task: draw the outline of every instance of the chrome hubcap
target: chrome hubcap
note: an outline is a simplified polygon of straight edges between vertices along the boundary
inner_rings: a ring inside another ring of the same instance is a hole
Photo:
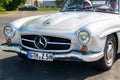
[[[107,46],[106,59],[107,64],[112,64],[113,63],[114,53],[114,46],[113,41],[108,41]]]

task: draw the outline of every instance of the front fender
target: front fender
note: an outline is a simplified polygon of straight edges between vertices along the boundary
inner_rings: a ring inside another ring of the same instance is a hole
[[[120,41],[120,36],[119,38],[120,34],[120,28],[114,28],[110,29],[102,33],[99,37],[102,38],[106,37],[111,34],[116,33],[117,35],[117,41],[118,45],[117,43],[118,46],[117,53],[120,53],[120,43],[119,45]]]
[[[109,35],[117,32],[120,31],[120,28],[112,28],[108,30],[103,32],[99,37],[101,38],[105,37]]]
[[[5,26],[10,26],[14,28],[15,28],[16,32],[15,31],[15,36],[13,37],[11,42],[12,44],[16,44],[19,45],[21,43],[19,42],[20,36],[19,29],[22,25],[31,20],[35,20],[34,19],[42,17],[44,15],[38,15],[40,16],[35,16],[27,17],[16,20],[13,21],[6,24]]]
[[[44,16],[42,15],[37,15],[39,16],[34,16],[22,18],[15,20],[6,24],[6,26],[11,26],[16,28],[17,29],[18,29],[25,23],[30,20],[31,20]]]

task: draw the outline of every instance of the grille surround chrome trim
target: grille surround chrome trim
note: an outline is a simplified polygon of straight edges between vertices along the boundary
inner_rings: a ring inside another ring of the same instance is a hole
[[[68,38],[70,39],[67,38],[59,37],[57,38],[66,39],[70,41],[70,43],[65,43],[53,42],[49,42],[48,40],[47,44],[55,44],[64,45],[62,44],[66,45],[70,45],[69,48],[70,49],[64,50],[47,50],[37,49],[26,46],[22,44],[22,40],[26,40],[31,42],[35,42],[34,41],[21,38],[20,39],[20,43],[22,47],[27,49],[37,51],[44,52],[57,53],[66,52],[70,52],[71,51],[73,46],[72,45],[72,39]],[[26,34],[24,35],[28,35],[28,36],[30,35]],[[55,36],[51,36],[49,37],[53,37]],[[21,36],[23,36],[22,34]],[[38,36],[39,36],[39,35],[38,34]]]

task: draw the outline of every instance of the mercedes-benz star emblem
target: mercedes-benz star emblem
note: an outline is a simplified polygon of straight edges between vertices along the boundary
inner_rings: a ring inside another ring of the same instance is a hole
[[[45,49],[47,45],[47,41],[45,37],[41,36],[37,36],[35,39],[35,43],[34,43],[37,48],[40,49]]]

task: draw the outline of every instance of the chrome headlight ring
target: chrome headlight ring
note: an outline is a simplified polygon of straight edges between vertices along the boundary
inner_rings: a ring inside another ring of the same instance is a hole
[[[5,26],[4,29],[4,34],[7,39],[12,39],[14,37],[15,33],[15,28],[14,28],[10,26]]]
[[[87,44],[90,40],[90,34],[86,31],[80,31],[78,35],[78,38],[81,44]]]

